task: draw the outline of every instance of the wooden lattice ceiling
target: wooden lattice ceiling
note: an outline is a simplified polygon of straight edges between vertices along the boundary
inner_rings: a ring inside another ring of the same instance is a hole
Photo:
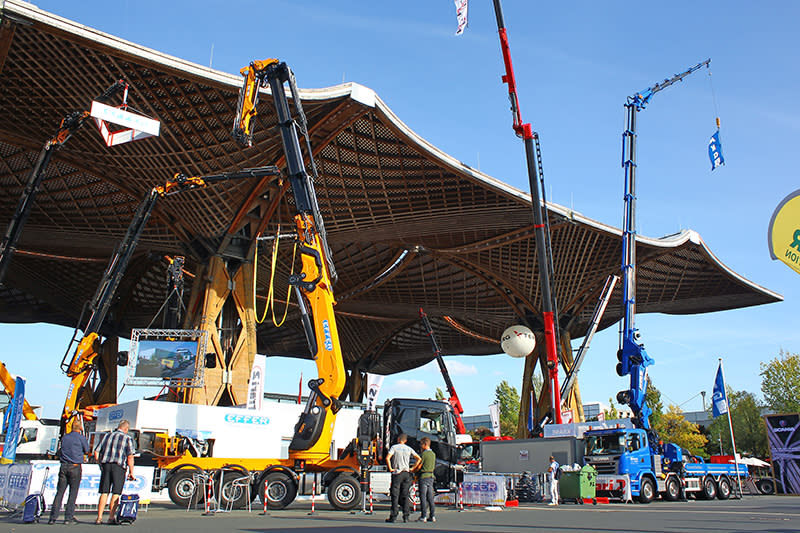
[[[521,321],[538,328],[540,303],[530,202],[521,192],[465,166],[418,138],[369,90],[353,83],[326,89],[301,91],[320,174],[316,187],[339,277],[337,319],[348,367],[382,373],[398,372],[425,364],[433,356],[418,319],[418,308],[424,307],[446,354],[498,354],[497,340],[505,327]],[[242,150],[230,137],[240,78],[176,59],[61,19],[22,2],[5,1],[0,28],[0,214],[0,230],[4,231],[41,147],[67,112],[84,109],[116,79],[123,78],[131,84],[129,102],[134,108],[161,121],[161,136],[107,149],[91,126],[81,130],[58,152],[48,171],[0,296],[0,322],[47,322],[73,326],[144,193],[176,172],[198,175],[283,162],[268,97],[263,98],[253,148]],[[281,194],[275,181],[226,184],[165,199],[157,207],[121,287],[105,332],[126,336],[132,327],[146,327],[164,301],[165,255],[186,254],[188,271],[196,270],[209,254],[220,253],[236,258],[238,241],[248,241],[253,227],[264,226],[267,234],[289,226],[293,212],[291,193],[282,198],[272,219],[262,220],[269,204]],[[640,240],[637,311],[691,314],[763,304],[780,300],[780,296],[756,285],[724,267],[693,231],[667,238]],[[619,271],[621,232],[556,206],[549,209],[556,272],[554,282],[561,314],[560,323],[575,338],[583,335],[605,277]],[[294,305],[290,304],[287,324],[278,329],[268,320],[258,328],[259,353],[305,357],[307,352]],[[280,247],[275,284],[280,312],[290,266],[291,244]],[[259,268],[259,295],[267,293],[269,249],[263,248]],[[620,296],[617,290],[600,327],[607,327],[620,319]]]

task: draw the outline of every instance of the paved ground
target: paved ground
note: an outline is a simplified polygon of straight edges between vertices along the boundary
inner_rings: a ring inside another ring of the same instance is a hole
[[[404,523],[385,524],[389,509],[382,504],[372,516],[334,511],[326,505],[318,505],[314,516],[307,515],[311,507],[305,502],[296,502],[288,510],[272,511],[267,516],[241,511],[209,517],[202,516],[200,511],[186,511],[167,504],[153,504],[146,512],[142,510],[134,526],[94,526],[92,514],[80,512],[78,519],[88,522],[68,527],[69,531],[81,532],[130,527],[142,532],[199,533],[207,531],[253,532],[268,531],[291,531],[295,533],[329,530],[346,532],[435,530],[440,532],[461,531],[491,531],[520,532],[524,531],[613,532],[625,531],[638,532],[743,532],[766,531],[778,533],[800,531],[800,498],[789,496],[747,496],[742,500],[717,501],[657,502],[648,505],[628,504],[584,505],[564,504],[554,509],[541,504],[523,504],[517,508],[508,508],[501,511],[490,511],[474,508],[461,512],[446,508],[437,509],[437,523]],[[0,518],[0,531],[67,531],[63,525],[54,526],[21,524],[19,519]]]

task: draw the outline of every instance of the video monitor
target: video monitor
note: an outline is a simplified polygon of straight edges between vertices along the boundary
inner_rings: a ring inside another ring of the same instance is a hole
[[[132,330],[126,385],[159,386],[173,386],[195,388],[203,386],[204,380],[205,357],[208,332],[199,330],[137,329]]]

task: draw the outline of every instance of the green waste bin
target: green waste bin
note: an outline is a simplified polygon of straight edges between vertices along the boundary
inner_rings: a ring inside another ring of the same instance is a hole
[[[589,499],[596,503],[596,471],[594,467],[590,465],[586,465],[579,471],[562,471],[559,481],[559,493],[562,500],[572,500],[577,504],[583,504],[585,499]]]

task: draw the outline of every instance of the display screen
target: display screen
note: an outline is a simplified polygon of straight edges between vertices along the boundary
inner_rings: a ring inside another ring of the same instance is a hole
[[[140,340],[138,348],[138,363],[134,375],[138,377],[153,377],[166,379],[181,378],[190,378],[194,376],[197,351],[197,341]]]
[[[133,329],[131,337],[131,347],[128,359],[128,375],[125,384],[132,385],[159,386],[201,387],[203,385],[205,354],[205,349],[208,333],[200,330],[173,330]]]

